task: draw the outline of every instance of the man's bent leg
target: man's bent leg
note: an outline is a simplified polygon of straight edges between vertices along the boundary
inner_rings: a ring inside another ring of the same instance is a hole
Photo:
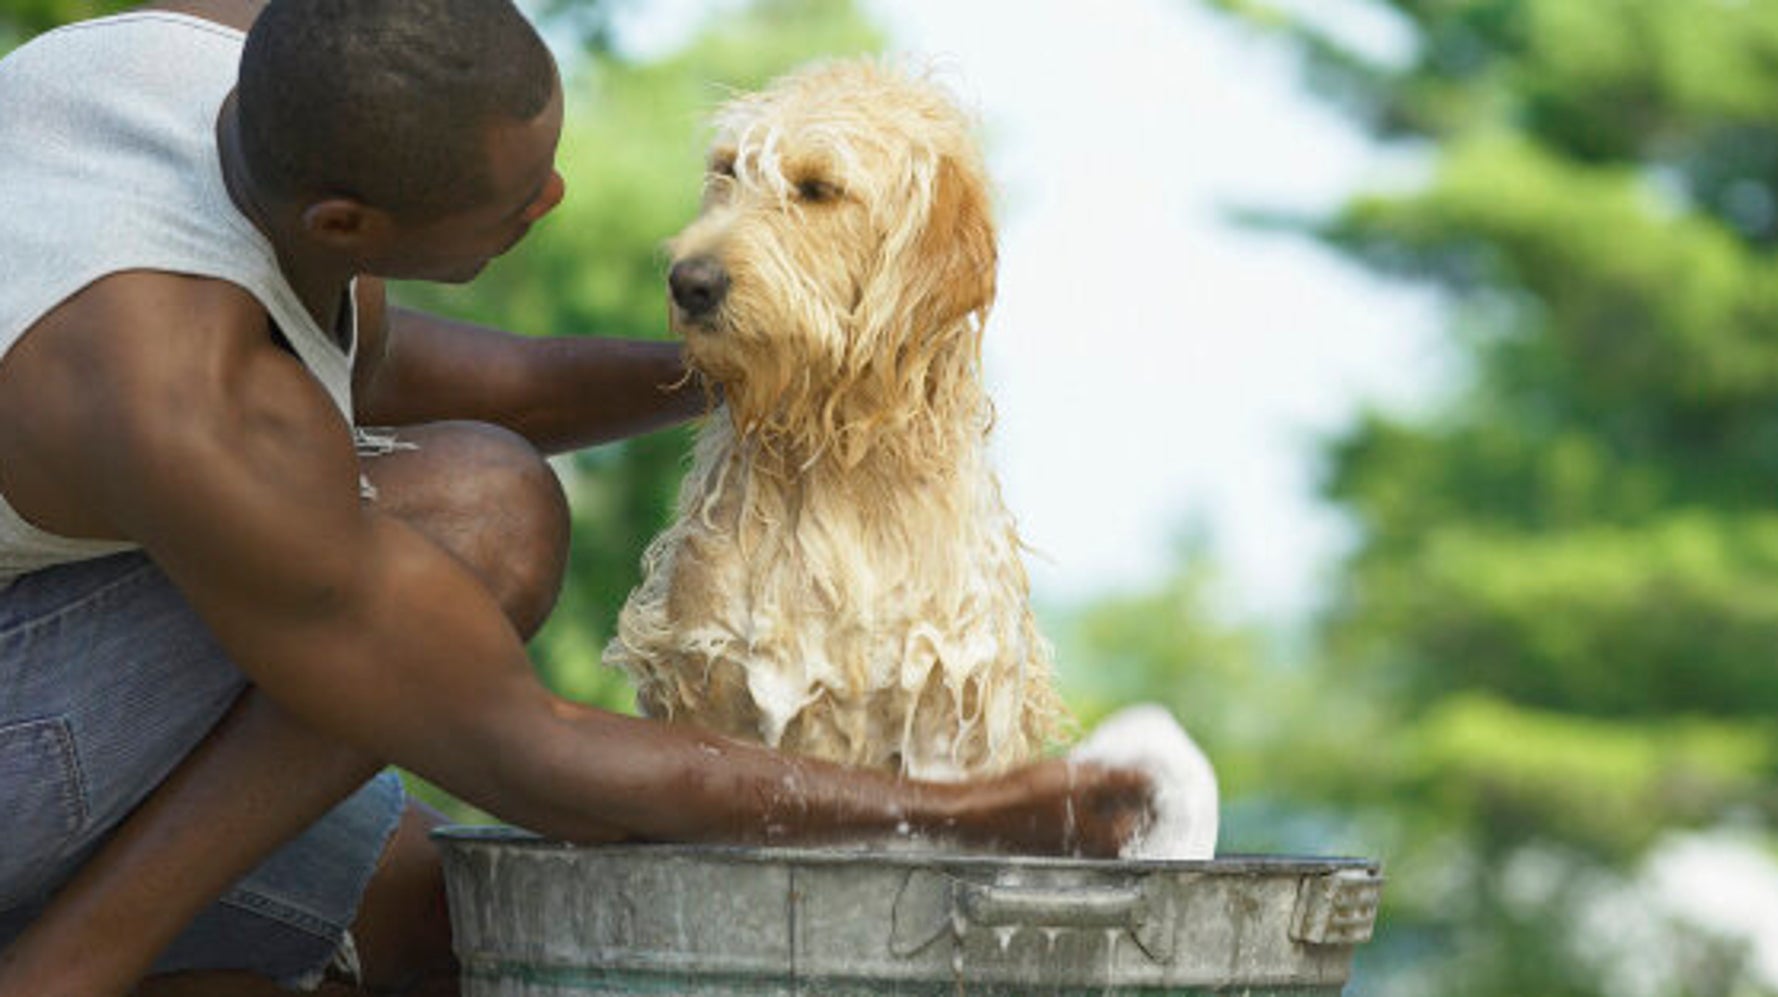
[[[568,504],[553,470],[520,436],[486,423],[456,422],[404,428],[393,434],[401,447],[363,461],[365,475],[374,492],[372,506],[409,524],[466,564],[498,601],[521,635],[528,638],[543,624],[558,595],[567,563],[569,516]]]
[[[569,509],[556,474],[526,441],[504,429],[484,424],[458,422],[400,429],[395,436],[408,447],[365,460],[366,477],[377,493],[373,504],[385,513],[402,519],[463,561],[489,589],[521,636],[529,639],[544,622],[559,593],[565,571],[569,532]],[[367,892],[353,929],[368,982],[381,986],[401,986],[416,979],[455,971],[440,859],[427,832],[441,820],[436,813],[412,804]]]
[[[97,887],[67,890],[31,930],[42,944],[21,946],[8,953],[15,970],[35,953],[55,953],[80,956],[66,945],[99,938],[81,922],[111,909],[125,918],[165,917],[165,910],[131,909],[130,885],[179,864],[163,861],[168,840],[192,843],[215,825],[204,819],[232,809],[213,799],[194,807],[178,799],[181,791],[202,801],[220,784],[264,801],[248,823],[212,844],[234,855],[210,854],[206,865],[214,871],[254,848],[261,854],[284,835],[306,826],[324,807],[315,800],[339,796],[370,763],[337,746],[325,743],[268,703],[256,708],[254,696],[239,709],[256,721],[225,724],[184,767],[226,774],[202,784],[174,777],[81,875]],[[490,427],[458,426],[429,427],[412,433],[422,448],[367,461],[367,474],[379,493],[378,502],[441,543],[482,576],[524,633],[540,622],[559,585],[567,529],[565,503],[548,467],[517,438]],[[451,962],[436,854],[423,832],[428,819],[416,814],[405,818],[369,887],[354,927],[361,936],[365,979],[380,985],[399,984]],[[154,993],[210,992],[216,977],[172,976],[150,983]],[[304,754],[303,741],[320,764],[289,765],[290,757]],[[133,903],[146,904],[154,898],[138,890]]]
[[[248,694],[134,813],[92,853],[10,952],[1,992],[90,995],[123,993],[165,947],[160,969],[235,967],[294,986],[312,985],[337,949],[384,843],[402,813],[402,791],[392,778],[378,779],[337,807],[333,804],[376,769],[356,750],[324,742],[262,695]],[[287,836],[275,818],[301,810],[327,815],[240,882],[235,882]]]
[[[364,965],[364,981],[377,986],[397,988],[411,997],[456,995],[457,963],[450,948],[451,934],[443,876],[436,845],[429,838],[430,831],[444,819],[419,802],[411,802],[364,897],[353,930]]]
[[[0,945],[9,942],[37,917],[50,893],[64,884],[109,831],[207,735],[247,685],[158,570],[141,554],[127,554],[35,572],[16,580],[0,597],[0,727],[30,735],[23,741],[0,734],[0,739],[41,748],[28,758],[7,750],[8,762],[29,761],[28,766],[0,765],[0,796],[9,802],[0,812],[0,831],[9,845],[0,851]],[[20,976],[11,949],[0,969],[0,993],[52,994],[61,980],[52,976]],[[98,946],[114,941],[95,930],[88,938]],[[59,968],[52,960],[39,968],[52,972]]]

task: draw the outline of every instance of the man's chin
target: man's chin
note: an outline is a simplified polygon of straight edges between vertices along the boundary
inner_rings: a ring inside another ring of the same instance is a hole
[[[367,274],[389,280],[455,285],[466,284],[479,275],[487,266],[490,260],[485,258],[472,263],[459,263],[448,266],[439,264],[373,268],[365,270]]]
[[[455,269],[449,272],[430,278],[433,282],[451,285],[463,285],[472,281],[483,272],[491,261],[486,258],[473,264]]]

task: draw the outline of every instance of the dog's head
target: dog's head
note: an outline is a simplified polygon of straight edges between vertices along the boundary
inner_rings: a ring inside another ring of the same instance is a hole
[[[986,407],[978,379],[981,330],[995,293],[996,246],[987,185],[969,121],[937,84],[881,63],[861,60],[819,64],[729,103],[720,113],[708,166],[704,207],[698,219],[673,240],[669,282],[674,326],[686,340],[691,361],[722,388],[738,431],[769,436],[803,454],[829,453],[849,465],[876,446],[949,446],[940,437],[960,426],[985,431]]]

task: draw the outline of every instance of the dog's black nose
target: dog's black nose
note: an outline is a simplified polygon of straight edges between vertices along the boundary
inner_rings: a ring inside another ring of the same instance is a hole
[[[673,301],[692,318],[703,317],[715,309],[723,300],[729,285],[729,279],[725,270],[717,260],[709,257],[693,257],[674,263],[669,274],[669,283]]]

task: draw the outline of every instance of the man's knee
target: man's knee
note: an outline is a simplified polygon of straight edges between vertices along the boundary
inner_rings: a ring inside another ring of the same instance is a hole
[[[522,436],[486,423],[454,422],[399,429],[398,438],[417,447],[364,460],[365,472],[377,490],[376,507],[399,517],[453,553],[478,574],[522,634],[528,636],[540,626],[557,599],[565,569],[569,530],[568,505],[559,480],[547,461]]]

